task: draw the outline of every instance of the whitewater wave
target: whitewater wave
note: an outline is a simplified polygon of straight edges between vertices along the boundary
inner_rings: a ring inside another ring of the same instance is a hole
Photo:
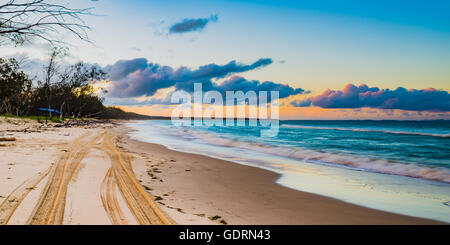
[[[361,171],[367,171],[388,174],[398,175],[450,183],[450,169],[434,166],[428,166],[412,163],[402,163],[393,161],[356,156],[333,153],[321,152],[312,150],[304,149],[271,146],[266,144],[244,141],[240,141],[222,137],[214,133],[205,132],[186,129],[179,129],[175,132],[171,130],[166,132],[178,137],[181,137],[187,140],[191,140],[198,139],[208,144],[224,147],[231,147],[249,150],[267,154],[299,160],[312,163],[338,167],[343,167]]]
[[[418,135],[429,136],[440,137],[449,138],[450,134],[446,134],[428,133],[422,132],[400,131],[387,130],[367,129],[353,128],[331,127],[309,126],[293,125],[284,124],[280,127],[291,128],[311,129],[324,130],[334,130],[343,131],[364,132],[376,132],[389,134],[393,134],[414,135]]]

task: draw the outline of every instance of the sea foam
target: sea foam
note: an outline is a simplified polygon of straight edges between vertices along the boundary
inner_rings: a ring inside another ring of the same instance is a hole
[[[375,159],[347,154],[343,154],[323,152],[308,149],[304,149],[272,146],[267,144],[237,140],[221,137],[215,133],[185,129],[179,129],[177,135],[178,137],[182,137],[188,140],[199,139],[208,144],[225,147],[233,147],[283,157],[319,164],[337,167],[344,167],[361,171],[368,171],[386,174],[392,174],[450,183],[450,169],[433,166],[427,166],[414,163],[404,163],[380,159]]]

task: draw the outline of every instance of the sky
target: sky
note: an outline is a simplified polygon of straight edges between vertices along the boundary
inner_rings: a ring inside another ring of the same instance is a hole
[[[70,46],[70,56],[66,58],[67,62],[82,61],[98,65],[115,74],[108,89],[111,93],[106,98],[107,104],[120,106],[126,110],[155,115],[170,115],[172,106],[167,104],[167,98],[175,89],[188,89],[187,85],[197,79],[207,88],[215,89],[234,88],[244,85],[257,91],[267,87],[278,89],[286,95],[282,100],[281,117],[288,119],[428,119],[449,118],[450,100],[450,2],[433,0],[423,1],[407,0],[368,0],[364,1],[348,0],[337,1],[327,0],[293,1],[239,0],[194,1],[109,0],[74,0],[69,5],[75,7],[94,7],[94,15],[85,17],[86,23],[93,28],[88,33],[93,43],[82,42],[69,35],[61,34]],[[38,41],[22,47],[2,47],[0,53],[5,57],[24,53],[31,59],[45,60],[48,55],[48,45]]]

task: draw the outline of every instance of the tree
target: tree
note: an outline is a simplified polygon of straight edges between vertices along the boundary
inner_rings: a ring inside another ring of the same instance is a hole
[[[80,63],[67,67],[59,66],[58,58],[66,53],[67,49],[56,47],[52,50],[48,64],[44,68],[44,76],[41,81],[37,81],[37,86],[33,86],[31,79],[19,69],[20,65],[18,61],[14,59],[5,60],[0,58],[0,114],[4,113],[20,115],[36,115],[40,113],[39,108],[57,109],[61,112],[61,120],[65,115],[84,116],[96,115],[104,110],[103,100],[92,84],[99,80],[106,79],[106,74],[99,67]],[[55,3],[57,0],[0,0],[0,45],[5,39],[19,45],[34,38],[44,39],[52,44],[65,44],[55,36],[65,31],[73,34],[81,40],[89,41],[86,31],[90,29],[80,17],[84,15],[89,15],[92,8],[78,9]]]
[[[70,8],[66,5],[56,4],[52,1],[48,0],[0,0],[7,2],[0,5],[0,36],[9,40],[16,44],[22,44],[30,38],[37,38],[46,40],[53,44],[63,42],[55,38],[55,34],[59,34],[63,31],[68,31],[80,39],[85,41],[89,41],[88,36],[86,32],[89,28],[81,18],[82,15],[89,15],[92,8],[79,9],[75,8]]]
[[[32,99],[32,82],[25,73],[19,70],[19,63],[13,58],[7,60],[0,58],[0,113],[14,114],[20,116],[29,113],[30,108],[29,106]]]
[[[65,71],[60,74],[60,82],[55,85],[59,87],[57,90],[63,97],[59,102],[61,115],[68,112],[73,113],[76,117],[93,114],[103,110],[103,100],[98,95],[98,91],[93,87],[92,83],[97,81],[106,79],[106,73],[97,66],[90,66],[81,62],[67,68]]]
[[[46,107],[51,110],[52,104],[52,96],[54,96],[56,92],[50,91],[53,90],[52,83],[59,74],[60,67],[57,61],[58,58],[66,55],[67,49],[59,47],[54,47],[51,51],[49,60],[48,64],[44,68],[44,82],[38,82],[42,87],[42,93],[39,93],[42,99],[46,102]],[[52,117],[52,113],[50,111],[50,117]],[[64,96],[65,94],[60,95]]]
[[[107,75],[98,66],[85,64],[80,62],[74,65],[64,67],[59,64],[58,58],[65,55],[66,50],[59,48],[54,48],[50,55],[49,62],[44,67],[44,76],[42,81],[38,81],[34,94],[38,99],[38,104],[34,107],[41,108],[56,109],[60,111],[61,120],[66,115],[72,115],[78,117],[97,113],[103,110],[102,98],[99,97],[99,93],[94,88],[92,84],[97,81],[106,79]]]

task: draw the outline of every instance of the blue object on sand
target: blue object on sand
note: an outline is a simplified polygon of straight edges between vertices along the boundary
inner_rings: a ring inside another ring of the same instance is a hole
[[[39,110],[44,111],[55,112],[53,113],[62,114],[57,110],[53,109],[39,108]]]

